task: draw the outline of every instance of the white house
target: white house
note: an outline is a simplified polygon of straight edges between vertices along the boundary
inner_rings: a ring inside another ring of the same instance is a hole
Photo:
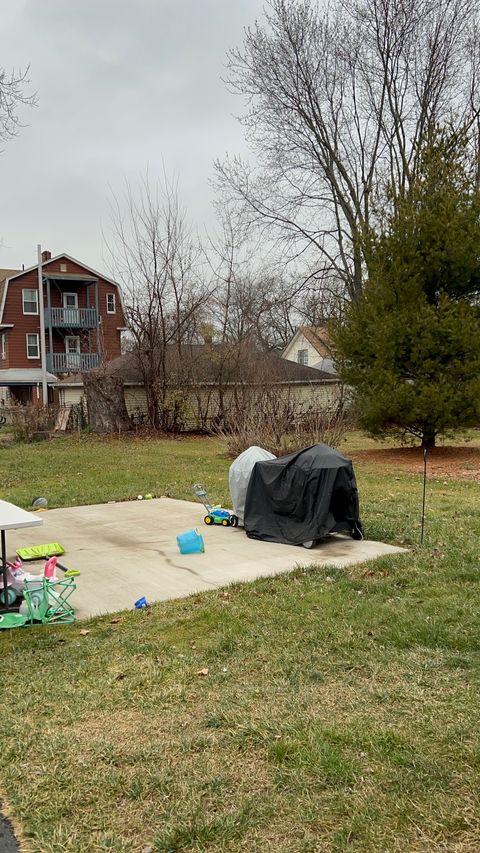
[[[336,371],[332,360],[328,342],[328,332],[325,327],[301,326],[297,330],[285,348],[282,354],[282,358],[303,365],[319,369],[336,377]]]

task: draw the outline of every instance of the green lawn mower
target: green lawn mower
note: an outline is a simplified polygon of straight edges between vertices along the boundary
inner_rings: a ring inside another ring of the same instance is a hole
[[[216,524],[226,527],[236,527],[238,524],[238,517],[233,513],[228,510],[224,509],[218,505],[214,506],[209,502],[205,486],[200,484],[195,484],[193,488],[194,494],[204,506],[207,513],[204,518],[204,523],[208,525]]]

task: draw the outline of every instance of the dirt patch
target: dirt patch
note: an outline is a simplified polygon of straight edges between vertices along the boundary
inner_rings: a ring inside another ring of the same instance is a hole
[[[443,477],[469,480],[480,482],[480,448],[472,447],[453,446],[435,448],[429,451],[427,473],[429,477]],[[420,447],[415,448],[377,449],[353,452],[349,455],[354,462],[373,463],[387,467],[400,469],[406,472],[419,474],[423,472],[423,453]]]

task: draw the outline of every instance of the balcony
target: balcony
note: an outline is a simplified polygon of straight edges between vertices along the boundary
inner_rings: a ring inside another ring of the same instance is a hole
[[[97,368],[100,364],[100,357],[98,353],[55,353],[51,354],[47,354],[46,361],[47,370],[53,374],[82,372]]]
[[[89,329],[98,327],[98,311],[94,308],[59,308],[55,307],[45,310],[45,321],[46,327],[56,327]]]

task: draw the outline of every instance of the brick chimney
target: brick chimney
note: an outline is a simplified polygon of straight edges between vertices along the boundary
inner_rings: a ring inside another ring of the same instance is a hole
[[[51,259],[51,252],[47,250],[43,250],[42,253],[41,258],[42,256],[42,263],[44,263],[49,260]]]

